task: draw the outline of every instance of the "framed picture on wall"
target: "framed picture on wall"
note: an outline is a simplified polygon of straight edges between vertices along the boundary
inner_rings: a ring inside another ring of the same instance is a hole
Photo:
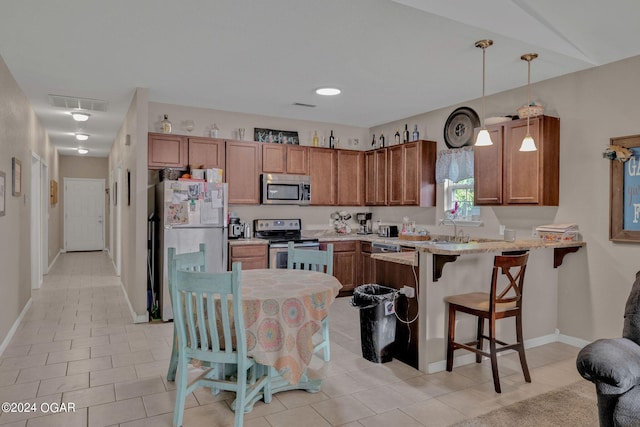
[[[625,162],[611,160],[610,171],[610,227],[609,240],[617,242],[631,242],[640,243],[640,135],[611,138],[611,144],[628,148],[634,154]]]
[[[12,196],[19,196],[22,194],[21,187],[21,161],[14,157],[12,159]]]
[[[5,204],[6,198],[5,200],[6,188],[6,177],[5,173],[0,171],[0,217],[5,215]]]

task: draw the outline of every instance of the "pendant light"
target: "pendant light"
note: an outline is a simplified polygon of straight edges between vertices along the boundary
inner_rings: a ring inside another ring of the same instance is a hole
[[[486,48],[490,47],[493,43],[492,40],[487,39],[475,42],[475,47],[482,49],[483,53],[482,83],[482,127],[477,136],[475,144],[477,146],[489,146],[493,144],[489,134],[485,127],[485,64]]]
[[[527,61],[528,65],[528,72],[527,95],[527,132],[525,137],[523,140],[519,151],[538,151],[534,140],[530,133],[531,100],[530,89],[531,61],[538,57],[538,53],[529,53],[521,56],[521,60]]]

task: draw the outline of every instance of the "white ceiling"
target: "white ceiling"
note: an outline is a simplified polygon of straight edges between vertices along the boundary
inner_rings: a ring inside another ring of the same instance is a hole
[[[73,155],[78,144],[71,134],[79,129],[65,109],[49,106],[48,94],[99,99],[109,102],[107,112],[95,112],[81,130],[92,135],[86,144],[94,156],[106,156],[125,115],[136,87],[149,88],[150,101],[369,127],[480,97],[482,54],[473,44],[479,39],[492,38],[495,45],[487,50],[486,87],[487,95],[526,84],[526,63],[519,59],[523,53],[536,52],[541,56],[532,63],[532,82],[539,81],[640,54],[640,0],[260,0],[67,0],[63,2],[43,0],[0,0],[0,53],[60,152],[65,155]],[[328,98],[315,95],[314,88],[332,84],[344,90],[339,97]],[[292,106],[294,102],[318,105],[314,108]]]

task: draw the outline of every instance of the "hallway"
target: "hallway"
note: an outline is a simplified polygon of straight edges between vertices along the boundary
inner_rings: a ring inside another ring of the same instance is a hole
[[[172,324],[133,324],[127,304],[110,260],[104,252],[62,253],[44,281],[42,289],[33,292],[33,302],[10,344],[0,359],[0,402],[29,402],[36,410],[29,413],[1,413],[0,425],[15,427],[95,426],[152,427],[171,426],[175,387],[166,378],[172,338]],[[340,298],[331,306],[332,360],[328,365],[315,356],[309,376],[324,377],[322,391],[314,394],[298,391],[277,394],[270,405],[258,403],[252,412],[245,416],[245,427],[332,427],[374,427],[392,424],[403,427],[444,426],[580,380],[575,367],[576,348],[556,343],[526,350],[534,383],[524,383],[517,358],[507,354],[500,359],[503,394],[494,394],[490,366],[486,363],[456,368],[453,373],[444,372],[427,375],[396,361],[377,366],[361,358],[360,351],[358,311],[350,306],[348,298]],[[228,407],[232,395],[226,392],[214,397],[207,390],[201,389],[188,398],[184,426],[228,426],[233,424],[233,414]],[[74,404],[75,411],[55,414],[42,412],[53,403]]]

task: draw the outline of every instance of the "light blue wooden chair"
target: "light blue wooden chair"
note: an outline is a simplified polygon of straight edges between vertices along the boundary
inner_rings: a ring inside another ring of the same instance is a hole
[[[293,241],[288,243],[288,259],[287,269],[299,269],[323,272],[329,275],[333,275],[333,245],[328,243],[326,251],[306,249],[295,249]],[[323,350],[324,361],[330,361],[330,355],[329,319],[327,315],[321,322],[322,328],[322,341],[314,346],[313,353]]]
[[[231,272],[219,273],[209,273],[177,270],[171,291],[173,296],[174,322],[178,337],[178,368],[176,381],[177,391],[173,422],[175,426],[182,426],[183,416],[186,397],[197,388],[202,386],[209,387],[213,390],[228,390],[236,393],[234,427],[243,427],[244,411],[262,396],[267,404],[271,399],[271,389],[269,371],[247,356],[246,332],[244,325],[240,285],[241,263],[233,263]],[[211,366],[217,366],[221,364],[234,365],[236,369],[233,375],[220,379],[219,372],[215,369],[208,370],[188,384],[188,364],[193,358],[207,363]],[[257,370],[253,367],[260,367],[261,378],[255,378]]]
[[[180,270],[206,272],[206,244],[200,243],[198,252],[193,252],[180,254],[176,254],[176,248],[168,248],[167,259],[168,280],[170,292],[172,295],[171,288],[176,279],[176,272]],[[178,364],[177,333],[174,322],[173,347],[167,377],[167,381],[174,381]],[[170,296],[173,308],[173,295]]]

